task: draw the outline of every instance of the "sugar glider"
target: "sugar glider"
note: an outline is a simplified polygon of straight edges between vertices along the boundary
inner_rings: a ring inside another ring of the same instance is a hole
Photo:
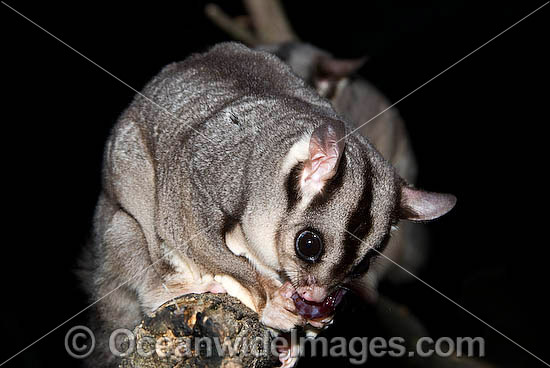
[[[292,72],[289,66],[268,52],[252,50],[238,43],[222,43],[205,52],[167,66],[135,98],[113,128],[105,149],[102,189],[95,214],[93,237],[82,260],[82,277],[94,305],[93,316],[98,345],[91,366],[116,365],[116,359],[108,350],[108,335],[117,328],[132,328],[148,313],[173,298],[186,293],[227,292],[257,312],[265,325],[280,331],[307,325],[322,327],[340,300],[346,287],[369,271],[369,264],[387,245],[392,227],[400,220],[425,221],[434,219],[448,212],[455,204],[455,196],[423,191],[408,184],[363,135],[349,134],[353,128],[346,118],[335,111],[331,103]]]

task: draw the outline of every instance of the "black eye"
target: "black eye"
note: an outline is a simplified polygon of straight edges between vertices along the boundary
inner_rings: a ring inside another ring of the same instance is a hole
[[[309,230],[305,230],[298,234],[295,244],[295,249],[298,256],[305,261],[311,263],[316,262],[319,258],[321,254],[323,249],[323,245],[321,239],[319,235]]]

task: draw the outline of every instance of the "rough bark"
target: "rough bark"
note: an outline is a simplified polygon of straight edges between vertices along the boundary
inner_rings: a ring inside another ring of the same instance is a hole
[[[259,322],[257,314],[234,298],[226,294],[193,294],[180,297],[163,305],[152,315],[147,317],[134,329],[135,347],[130,355],[124,358],[119,368],[137,367],[141,368],[190,367],[273,367],[280,364],[277,357],[272,355],[270,347],[272,338],[268,330]],[[221,351],[224,343],[237,348],[233,354]],[[211,344],[209,349],[207,340]]]

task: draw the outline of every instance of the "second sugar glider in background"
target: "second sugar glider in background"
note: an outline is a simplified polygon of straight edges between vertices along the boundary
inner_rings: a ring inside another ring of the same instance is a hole
[[[392,227],[401,219],[416,221],[432,220],[448,212],[455,204],[455,196],[423,191],[410,186],[361,134],[350,134],[354,126],[274,55],[233,43],[222,43],[206,52],[167,66],[135,98],[114,127],[106,145],[103,172],[103,187],[95,214],[93,239],[82,262],[82,275],[91,299],[95,302],[93,316],[98,344],[94,367],[102,360],[111,365],[116,364],[106,345],[108,333],[118,328],[133,328],[144,316],[171,299],[186,293],[227,292],[257,312],[265,325],[281,331],[304,325],[322,326],[329,318],[347,286],[369,271],[369,264],[387,245]]]

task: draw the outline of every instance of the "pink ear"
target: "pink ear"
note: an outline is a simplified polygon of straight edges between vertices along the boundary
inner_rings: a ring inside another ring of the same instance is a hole
[[[323,56],[319,58],[317,66],[317,76],[321,78],[335,79],[339,79],[347,77],[354,73],[362,67],[368,58],[364,57],[355,59],[339,59],[333,58],[329,56]]]
[[[313,84],[320,95],[327,98],[332,98],[340,81],[354,73],[363,65],[367,58],[353,59],[338,59],[325,55],[318,58],[315,73],[313,77]]]
[[[451,210],[456,203],[456,197],[451,194],[429,192],[414,188],[404,185],[401,191],[400,218],[412,221],[427,221],[435,219],[445,214]]]
[[[309,146],[309,158],[305,163],[301,179],[301,188],[304,194],[315,194],[321,191],[325,183],[335,175],[338,169],[339,163],[343,153],[345,145],[344,141],[345,133],[345,128],[343,123],[339,121],[331,121],[333,122],[323,124],[315,129],[310,139]]]

